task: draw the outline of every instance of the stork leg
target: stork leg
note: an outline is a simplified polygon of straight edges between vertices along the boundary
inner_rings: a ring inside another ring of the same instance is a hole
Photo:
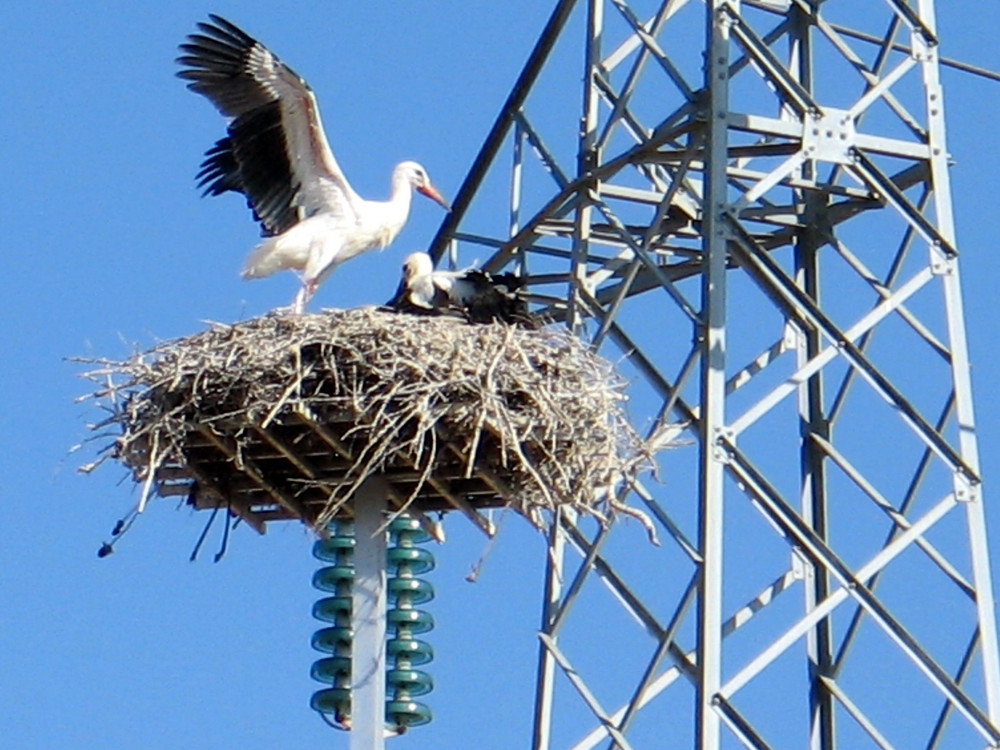
[[[318,286],[318,280],[304,280],[302,285],[292,303],[291,310],[293,314],[300,314],[304,313],[306,305],[314,295]]]

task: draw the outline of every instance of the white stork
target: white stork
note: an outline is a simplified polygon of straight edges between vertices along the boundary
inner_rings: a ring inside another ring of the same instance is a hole
[[[425,252],[414,252],[405,259],[400,283],[394,296],[387,305],[398,311],[414,314],[460,316],[473,323],[487,323],[499,321],[537,329],[539,321],[529,313],[522,290],[524,279],[511,273],[491,274],[480,269],[470,268],[458,271],[434,270],[432,259]]]
[[[228,134],[209,150],[198,174],[199,184],[211,196],[233,191],[244,193],[265,238],[250,253],[241,272],[244,279],[259,278],[284,269],[298,270],[303,284],[291,308],[300,313],[319,285],[337,265],[365,251],[389,245],[407,222],[413,188],[447,208],[448,204],[430,182],[425,168],[413,161],[400,162],[392,172],[390,198],[386,201],[363,200],[351,187],[330,150],[320,119],[316,98],[307,83],[260,43],[218,15],[210,15],[212,23],[198,23],[199,33],[189,35],[177,61],[183,68],[177,76],[190,81],[188,88],[207,97],[228,120]]]

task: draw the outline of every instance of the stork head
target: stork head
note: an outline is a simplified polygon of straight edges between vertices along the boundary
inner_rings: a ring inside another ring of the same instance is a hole
[[[409,282],[418,277],[429,274],[433,271],[433,263],[430,257],[427,253],[418,251],[410,254],[404,261],[403,265],[402,276],[404,283]]]
[[[416,191],[432,199],[448,211],[452,210],[449,204],[432,184],[425,169],[419,163],[412,161],[404,161],[396,167],[397,174],[401,174]]]

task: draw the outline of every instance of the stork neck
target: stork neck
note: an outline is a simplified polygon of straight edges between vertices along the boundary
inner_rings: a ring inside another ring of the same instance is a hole
[[[412,196],[413,188],[406,174],[398,170],[393,173],[391,183],[390,202],[397,203],[408,207]]]
[[[412,187],[405,174],[396,173],[392,176],[390,197],[386,203],[386,224],[398,229],[406,222],[410,208],[412,197]]]

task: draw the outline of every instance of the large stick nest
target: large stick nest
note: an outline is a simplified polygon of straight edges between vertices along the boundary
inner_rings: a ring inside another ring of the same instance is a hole
[[[265,521],[297,517],[319,529],[336,516],[351,516],[351,496],[367,478],[378,475],[388,478],[393,505],[421,511],[459,509],[485,528],[479,508],[512,505],[538,524],[541,510],[565,506],[606,519],[617,509],[637,515],[619,501],[623,489],[646,463],[647,453],[623,413],[623,384],[609,365],[564,329],[527,330],[503,324],[473,325],[453,319],[412,316],[365,308],[294,316],[272,314],[231,325],[214,324],[201,333],[162,344],[122,362],[102,361],[87,376],[102,386],[94,395],[112,410],[104,425],[117,425],[121,434],[99,459],[115,458],[127,467],[142,488],[140,506],[152,495],[185,495],[195,507],[225,507],[262,531]]]

